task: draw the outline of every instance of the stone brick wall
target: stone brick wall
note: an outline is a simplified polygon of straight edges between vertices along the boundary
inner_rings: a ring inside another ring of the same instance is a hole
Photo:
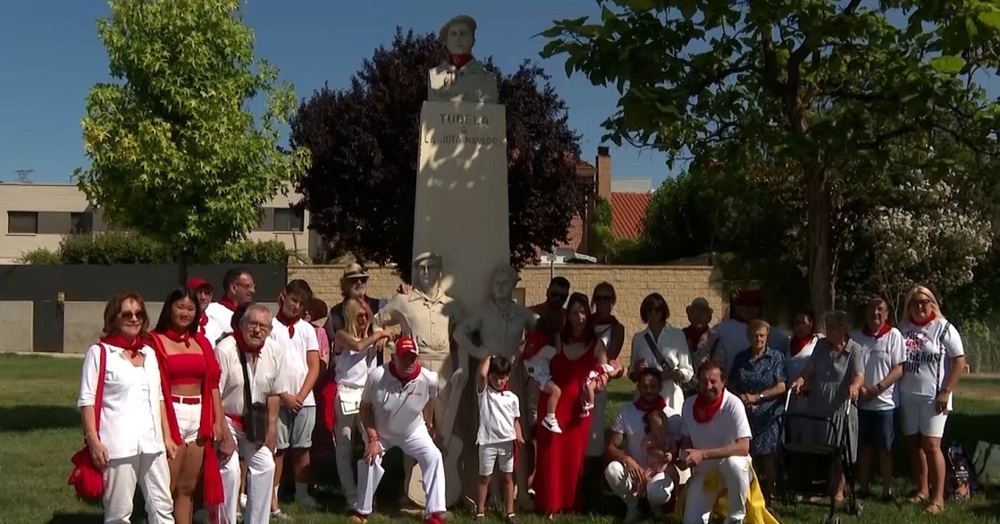
[[[688,325],[684,309],[696,297],[705,297],[714,309],[713,324],[727,312],[727,299],[721,290],[721,274],[718,269],[704,266],[556,266],[554,274],[565,277],[571,282],[572,290],[591,295],[595,286],[605,280],[615,286],[617,297],[615,316],[626,326],[626,341],[622,357],[627,362],[630,351],[631,335],[643,328],[639,315],[639,307],[643,297],[652,292],[659,292],[665,297],[671,310],[671,323],[681,328]],[[341,298],[339,281],[343,270],[342,266],[288,266],[288,279],[304,279],[310,284],[315,294],[332,306]],[[532,305],[543,301],[551,275],[549,267],[530,267],[522,270],[518,289],[523,295],[526,304]],[[400,282],[393,268],[369,268],[369,296],[387,298],[393,296]]]

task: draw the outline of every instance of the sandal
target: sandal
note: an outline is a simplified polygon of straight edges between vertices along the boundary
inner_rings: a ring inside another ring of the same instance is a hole
[[[916,504],[921,503],[927,500],[928,495],[920,493],[914,492],[908,496],[907,500],[911,503]]]
[[[944,506],[942,502],[932,502],[926,506],[925,505],[924,512],[935,515],[939,514],[944,511]]]

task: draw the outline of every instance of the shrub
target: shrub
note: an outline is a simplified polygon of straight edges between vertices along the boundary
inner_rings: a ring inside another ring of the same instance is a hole
[[[69,235],[63,238],[57,251],[41,248],[25,253],[19,261],[26,264],[87,264],[102,265],[125,264],[174,264],[177,257],[164,245],[147,237],[127,232],[108,232],[106,233]],[[247,240],[227,245],[221,248],[207,260],[190,262],[237,264],[243,263],[280,264],[287,263],[288,251],[284,244],[278,240],[258,241]]]

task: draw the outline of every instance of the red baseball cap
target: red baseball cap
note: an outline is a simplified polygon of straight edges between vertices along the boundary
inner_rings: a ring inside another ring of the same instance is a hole
[[[419,356],[419,350],[415,341],[410,337],[400,337],[395,344],[395,356],[402,356],[409,353]]]
[[[214,289],[212,285],[208,281],[201,277],[191,277],[187,282],[186,287],[192,290],[197,290],[206,287],[210,289]]]

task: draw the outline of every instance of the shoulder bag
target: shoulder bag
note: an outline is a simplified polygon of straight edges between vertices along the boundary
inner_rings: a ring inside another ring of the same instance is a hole
[[[84,447],[71,457],[71,461],[74,466],[68,480],[68,484],[73,486],[78,496],[88,500],[100,500],[104,492],[104,475],[102,470],[97,467],[93,461],[89,445],[85,442]],[[99,438],[100,419],[102,407],[107,363],[107,349],[103,344],[99,344],[100,350],[98,380],[95,396],[94,410],[95,414],[95,430]]]
[[[253,402],[252,389],[252,385],[248,370],[248,365],[244,351],[237,348],[241,365],[243,371],[244,385],[243,389],[244,401],[244,432],[248,440],[257,444],[263,443],[267,435],[268,423],[268,412],[266,403]]]

